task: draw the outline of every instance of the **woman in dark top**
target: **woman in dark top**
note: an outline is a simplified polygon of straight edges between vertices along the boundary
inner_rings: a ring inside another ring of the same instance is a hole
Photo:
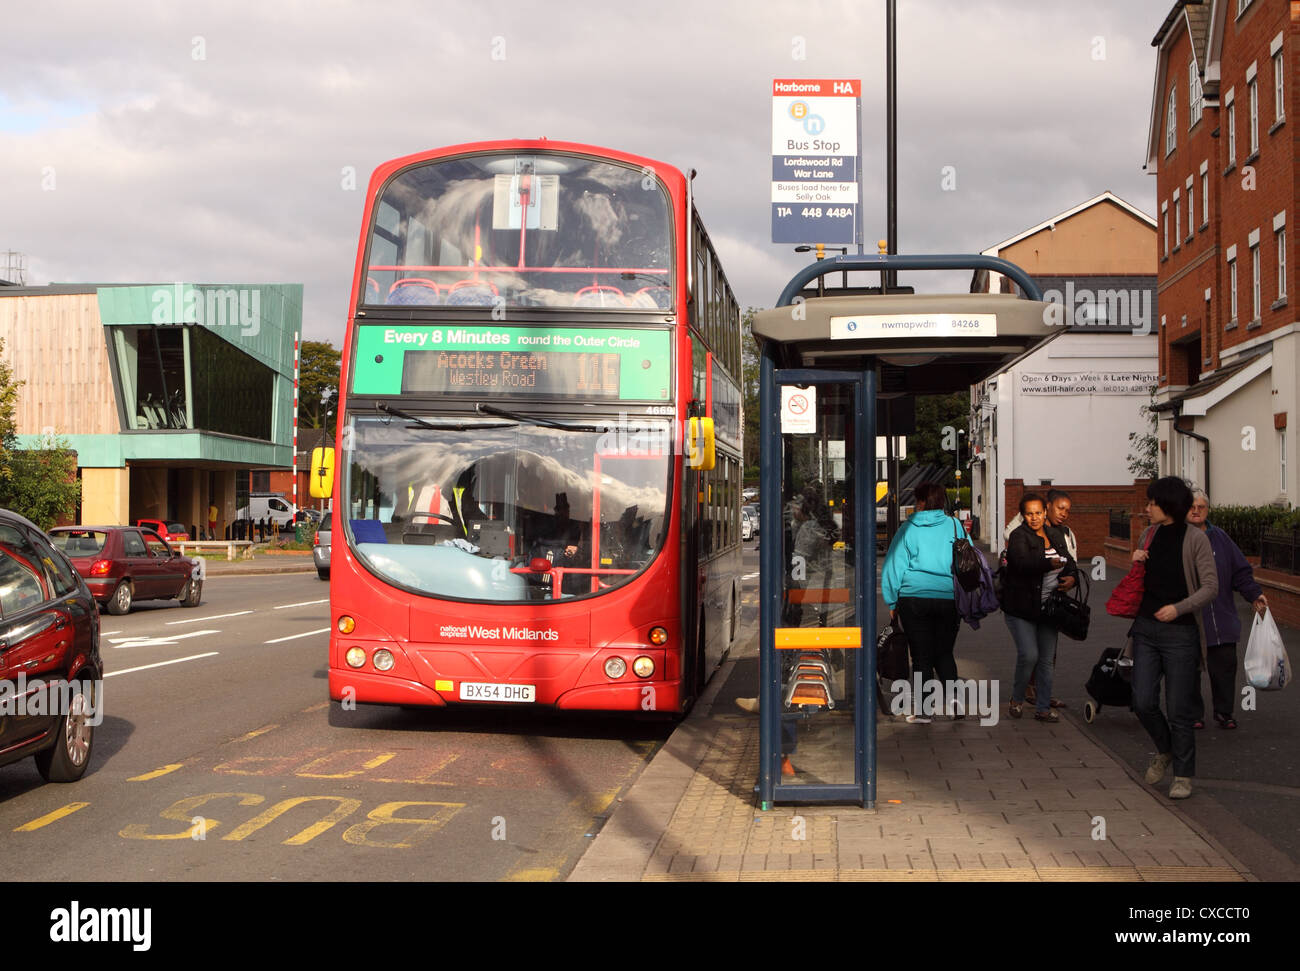
[[[1069,555],[1065,538],[1060,529],[1047,523],[1045,504],[1041,494],[1029,492],[1022,497],[1019,508],[1024,521],[1008,537],[1006,574],[1001,608],[1017,650],[1014,685],[1008,711],[1012,718],[1020,718],[1030,676],[1034,675],[1037,687],[1035,720],[1057,722],[1060,716],[1050,706],[1058,630],[1042,618],[1042,604],[1059,584],[1067,588],[1072,583],[1076,565]]]
[[[1211,543],[1199,529],[1188,529],[1185,519],[1192,504],[1192,493],[1182,479],[1170,476],[1149,484],[1147,509],[1152,524],[1142,535],[1142,547],[1132,553],[1134,562],[1145,562],[1144,594],[1131,632],[1134,657],[1132,689],[1134,711],[1158,748],[1145,779],[1151,785],[1159,784],[1172,763],[1175,778],[1168,793],[1172,799],[1189,797],[1195,768],[1195,694],[1199,692],[1199,662],[1202,640],[1200,611],[1217,597],[1218,581]],[[1166,679],[1167,717],[1160,707],[1161,679]]]

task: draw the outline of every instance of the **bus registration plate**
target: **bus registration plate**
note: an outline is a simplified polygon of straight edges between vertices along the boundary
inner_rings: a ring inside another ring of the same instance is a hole
[[[465,701],[510,702],[521,702],[530,703],[536,701],[536,689],[534,685],[461,682],[460,687],[459,699]]]

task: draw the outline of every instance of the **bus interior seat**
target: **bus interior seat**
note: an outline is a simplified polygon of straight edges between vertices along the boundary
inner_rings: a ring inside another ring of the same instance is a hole
[[[671,307],[671,288],[664,286],[649,286],[639,289],[631,299],[636,302],[637,306],[650,306],[662,309],[667,309]],[[644,301],[651,301],[648,305]]]
[[[460,281],[451,286],[446,301],[448,306],[489,306],[493,304],[498,292],[494,285],[481,281],[469,279]]]
[[[617,287],[601,285],[594,285],[582,288],[578,291],[574,301],[574,306],[592,306],[603,307],[607,306],[624,307],[628,306],[628,301],[623,291]]]
[[[380,285],[374,278],[367,276],[365,302],[368,303],[380,303]]]
[[[370,543],[385,544],[389,542],[385,533],[383,524],[377,520],[367,519],[350,519],[353,534],[357,543]]]
[[[389,290],[387,301],[388,305],[435,305],[443,303],[440,286],[433,281],[422,278],[404,278],[396,281]]]

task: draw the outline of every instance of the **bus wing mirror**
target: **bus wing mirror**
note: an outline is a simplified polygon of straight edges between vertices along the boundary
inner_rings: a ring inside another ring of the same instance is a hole
[[[334,447],[322,447],[313,448],[311,462],[310,493],[312,498],[328,499],[332,496],[334,480],[335,452]]]
[[[689,419],[686,447],[686,457],[689,467],[703,471],[713,470],[716,464],[714,422],[712,418],[693,418]]]

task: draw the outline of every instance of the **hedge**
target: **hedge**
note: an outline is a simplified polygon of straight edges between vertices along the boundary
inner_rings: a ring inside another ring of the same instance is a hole
[[[1300,510],[1285,510],[1270,506],[1253,507],[1249,506],[1224,505],[1212,507],[1208,518],[1210,523],[1226,531],[1246,556],[1259,556],[1261,532],[1266,529],[1300,529]]]

